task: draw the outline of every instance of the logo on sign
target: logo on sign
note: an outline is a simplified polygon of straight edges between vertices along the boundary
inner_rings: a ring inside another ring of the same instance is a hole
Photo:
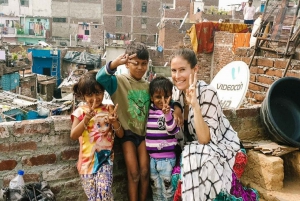
[[[211,85],[215,87],[217,90],[218,95],[222,108],[226,108],[237,109],[241,104],[248,88],[249,80],[249,69],[246,63],[245,63],[241,61],[235,61],[228,64],[219,71],[211,83]]]

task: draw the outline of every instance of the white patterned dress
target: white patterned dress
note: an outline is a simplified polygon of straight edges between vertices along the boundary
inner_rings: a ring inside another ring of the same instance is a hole
[[[193,141],[187,142],[186,137],[182,133],[184,144],[184,148],[182,152],[182,201],[206,201],[213,200],[221,191],[230,193],[232,178],[233,167],[235,160],[235,156],[240,149],[240,141],[236,133],[231,126],[230,123],[223,113],[218,99],[216,90],[212,86],[208,85],[203,81],[197,81],[196,91],[200,106],[202,115],[209,128],[211,140],[208,144],[204,145],[198,142],[194,126],[198,122],[194,122],[194,113],[191,107],[189,107],[189,113],[187,122],[189,134],[193,137]],[[174,87],[173,92],[173,100],[179,102],[184,106],[184,96],[183,92]],[[182,129],[184,133],[184,128]]]

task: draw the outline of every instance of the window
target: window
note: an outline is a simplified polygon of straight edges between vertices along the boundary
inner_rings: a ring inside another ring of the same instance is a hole
[[[146,23],[147,25],[147,18],[143,18],[141,19],[142,27],[140,28],[144,29],[148,28],[147,27]]]
[[[8,4],[8,0],[0,0],[0,4]]]
[[[53,22],[57,22],[64,23],[66,22],[66,18],[53,18]]]
[[[28,8],[29,4],[29,0],[20,0],[20,5],[23,6],[27,6]]]
[[[157,33],[156,35],[154,35],[153,39],[154,37],[154,43],[157,44],[158,37]]]
[[[142,3],[142,7],[141,8],[143,13],[146,13],[147,11],[147,2],[143,1]]]
[[[120,16],[116,16],[116,28],[121,28],[122,26],[122,17]]]
[[[116,11],[122,11],[122,0],[116,0]]]
[[[141,41],[142,43],[146,43],[147,39],[147,35],[141,35]]]
[[[147,18],[141,18],[141,24],[147,24]]]

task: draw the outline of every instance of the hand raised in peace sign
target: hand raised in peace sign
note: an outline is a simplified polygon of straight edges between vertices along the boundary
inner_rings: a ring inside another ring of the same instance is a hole
[[[113,69],[117,68],[120,65],[131,63],[135,64],[137,63],[134,59],[133,61],[134,56],[135,58],[137,54],[127,55],[129,54],[123,54],[119,55],[115,60],[113,60],[110,66]]]
[[[96,98],[95,100],[94,98],[93,103],[91,108],[89,104],[89,109],[86,113],[84,117],[84,124],[87,125],[91,118],[95,116],[95,112],[94,110],[96,106]]]
[[[197,77],[197,72],[193,73],[195,74],[190,74],[189,82],[189,86],[190,85],[188,89],[186,89],[186,100],[189,105],[190,103],[193,108],[197,103],[198,103],[196,95],[196,91]]]
[[[162,100],[163,104],[162,111],[164,114],[168,114],[170,112],[170,108],[169,104],[171,99],[171,96],[168,96],[170,97],[166,100],[165,101],[164,96],[162,96]]]
[[[117,103],[115,106],[115,108],[113,105],[109,105],[108,108],[109,112],[108,121],[107,123],[113,124],[112,123],[117,121],[118,119],[117,111],[118,105]]]

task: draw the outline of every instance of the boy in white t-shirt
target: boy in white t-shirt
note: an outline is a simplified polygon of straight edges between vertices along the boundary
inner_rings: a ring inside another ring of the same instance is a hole
[[[248,5],[245,6],[243,11],[244,19],[244,24],[248,24],[253,25],[254,21],[255,8],[256,7],[252,6],[252,2],[254,1],[250,0],[248,1]]]

